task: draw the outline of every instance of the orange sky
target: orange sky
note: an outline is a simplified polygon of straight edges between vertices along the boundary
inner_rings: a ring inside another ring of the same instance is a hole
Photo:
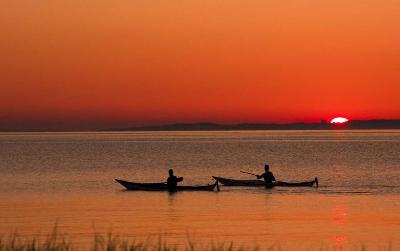
[[[183,122],[210,121],[222,123],[317,121],[339,115],[353,119],[400,118],[400,2],[392,0],[326,0],[204,0],[200,1],[186,0],[172,1],[168,0],[44,0],[38,1],[2,0],[0,4],[0,114],[1,128],[54,126],[83,128],[88,127],[119,126]]]

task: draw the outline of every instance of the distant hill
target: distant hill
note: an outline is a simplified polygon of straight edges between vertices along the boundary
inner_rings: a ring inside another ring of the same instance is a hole
[[[343,124],[332,124],[322,121],[319,123],[301,123],[275,124],[274,123],[270,124],[245,123],[237,124],[219,124],[207,122],[195,123],[180,123],[152,126],[147,126],[124,128],[113,128],[108,130],[119,131],[176,131],[219,130],[326,130],[349,129],[400,129],[400,120],[352,120]]]

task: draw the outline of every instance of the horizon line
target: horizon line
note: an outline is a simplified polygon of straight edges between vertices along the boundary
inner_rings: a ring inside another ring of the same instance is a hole
[[[206,122],[208,121],[196,122],[176,122],[153,125],[149,124],[140,126],[136,125],[131,126],[111,127],[103,127],[81,128],[77,127],[65,128],[59,128],[48,126],[39,127],[11,128],[0,129],[0,133],[25,132],[100,132],[123,131],[164,131],[194,130],[211,130],[277,130],[311,130],[352,129],[368,129],[372,130],[377,129],[400,129],[400,119],[368,119],[364,120],[348,120],[348,122],[341,124],[333,124],[327,120],[321,120],[318,122],[293,122],[287,123],[271,122],[267,123],[251,122],[228,123]]]

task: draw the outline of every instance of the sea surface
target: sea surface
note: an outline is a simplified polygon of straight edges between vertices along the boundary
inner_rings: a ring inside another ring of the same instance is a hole
[[[60,232],[67,234],[77,243],[87,245],[92,242],[94,233],[105,234],[109,232],[130,239],[144,240],[150,236],[159,236],[180,248],[185,247],[188,239],[205,244],[212,242],[228,242],[247,247],[259,246],[260,250],[278,246],[283,250],[314,250],[326,247],[347,250],[364,246],[371,250],[400,250],[400,130],[360,131],[339,131],[221,131],[189,132],[93,132],[71,133],[0,133],[0,236],[6,236],[15,232],[22,236],[43,236],[51,232],[56,223]],[[318,176],[320,188],[277,188],[271,189],[221,186],[221,192],[152,192],[126,191],[113,180],[117,178],[140,182],[157,182],[166,180],[168,168],[173,168],[177,176],[184,176],[184,185],[204,185],[212,182],[211,175],[217,176],[248,179],[252,177],[239,171],[262,173],[265,162],[269,164],[277,180],[290,181],[311,180]]]

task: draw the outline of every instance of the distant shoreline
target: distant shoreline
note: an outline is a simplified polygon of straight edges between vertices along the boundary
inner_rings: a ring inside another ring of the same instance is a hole
[[[261,130],[339,130],[377,130],[400,129],[400,120],[352,120],[343,124],[332,124],[322,120],[320,123],[307,123],[301,122],[297,123],[279,124],[272,123],[268,124],[249,123],[229,124],[219,124],[210,122],[192,123],[180,123],[161,125],[141,126],[114,128],[82,129],[71,129],[39,128],[6,129],[0,130],[1,133],[20,132],[106,132],[117,131],[115,132],[124,131],[238,131]]]
[[[363,130],[396,129],[400,129],[400,120],[353,120],[343,124],[332,124],[322,120],[320,123],[305,123],[301,122],[297,123],[279,124],[273,124],[275,123],[267,124],[248,123],[234,124],[222,124],[203,122],[205,123],[180,123],[163,125],[122,128],[112,128],[105,131],[223,131],[246,130],[354,130],[358,129]]]

